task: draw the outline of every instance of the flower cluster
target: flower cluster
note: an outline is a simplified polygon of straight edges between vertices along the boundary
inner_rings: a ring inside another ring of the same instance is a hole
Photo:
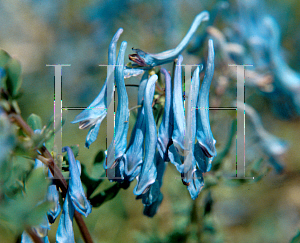
[[[262,77],[255,84],[270,101],[276,114],[282,118],[289,119],[300,116],[300,74],[289,67],[283,56],[283,49],[280,43],[280,29],[274,17],[271,16],[264,12],[263,1],[252,1],[238,0],[238,7],[238,25],[234,20],[234,26],[229,37],[230,41],[241,43],[246,49],[241,53],[232,56],[237,63],[241,63],[254,64],[257,74]]]
[[[203,173],[210,171],[212,159],[216,156],[215,140],[210,129],[209,116],[209,91],[214,71],[214,52],[213,41],[209,39],[208,48],[208,58],[206,66],[205,76],[200,89],[200,74],[203,65],[198,65],[193,74],[189,94],[185,94],[188,99],[188,107],[184,108],[182,85],[182,64],[183,58],[181,54],[193,36],[201,22],[209,19],[209,13],[203,10],[195,19],[186,35],[176,48],[157,54],[151,54],[138,49],[133,49],[137,53],[129,55],[129,59],[136,63],[130,66],[138,68],[134,69],[124,68],[124,55],[127,45],[126,41],[122,42],[118,56],[116,61],[116,44],[123,29],[118,29],[109,46],[108,65],[115,65],[114,74],[114,81],[118,90],[118,105],[115,120],[115,136],[107,151],[107,159],[105,169],[114,170],[116,177],[111,180],[121,182],[125,180],[130,182],[136,179],[137,183],[133,191],[137,198],[142,200],[145,207],[144,214],[153,216],[161,202],[163,197],[160,191],[166,162],[174,164],[181,175],[183,183],[187,186],[192,199],[196,199],[204,184]],[[106,114],[113,93],[107,94],[108,77],[100,93],[87,109],[77,115],[72,123],[79,123],[79,129],[90,128],[86,140],[87,148],[95,141],[98,134],[100,125]],[[166,69],[161,68],[159,72],[165,76],[165,86],[164,93],[165,99],[163,117],[159,125],[155,120],[152,109],[156,83],[159,77],[151,69],[159,65],[177,61],[173,78]],[[124,78],[144,72],[140,82],[138,92],[138,112],[136,121],[128,145],[127,140],[129,114],[128,97],[125,86]],[[187,111],[185,116],[185,108]]]

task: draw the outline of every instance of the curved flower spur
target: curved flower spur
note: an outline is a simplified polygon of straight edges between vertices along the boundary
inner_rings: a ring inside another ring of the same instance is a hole
[[[136,52],[136,54],[131,54],[129,55],[129,59],[137,64],[137,66],[147,68],[151,68],[155,66],[161,65],[166,63],[171,62],[176,59],[179,55],[186,47],[190,41],[202,21],[208,21],[209,19],[209,13],[206,11],[204,11],[197,15],[192,24],[189,30],[186,35],[179,44],[176,48],[159,53],[155,54],[148,53],[141,50],[132,48],[132,50]]]

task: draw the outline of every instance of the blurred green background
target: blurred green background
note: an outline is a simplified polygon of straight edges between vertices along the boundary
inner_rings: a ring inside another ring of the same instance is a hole
[[[54,77],[54,67],[46,67],[46,64],[71,64],[71,67],[64,67],[62,73],[62,105],[69,107],[84,107],[90,104],[100,91],[106,76],[106,69],[97,65],[107,63],[107,55],[109,42],[119,26],[124,29],[119,42],[126,40],[128,44],[126,55],[132,53],[131,47],[139,48],[151,53],[155,53],[174,48],[186,33],[195,16],[203,10],[212,10],[217,1],[174,0],[170,1],[117,0],[111,1],[81,0],[66,1],[52,0],[0,0],[0,47],[21,61],[23,69],[23,94],[19,101],[22,115],[25,119],[32,113],[40,114],[45,124],[53,114]],[[137,201],[132,192],[135,182],[126,190],[121,190],[115,199],[98,208],[93,208],[92,213],[85,220],[95,242],[250,242],[271,242],[277,243],[289,242],[299,229],[300,197],[299,177],[300,167],[299,145],[300,129],[299,119],[288,121],[280,120],[271,113],[268,101],[257,93],[254,107],[259,111],[264,125],[268,131],[288,141],[290,148],[284,159],[286,170],[285,174],[279,175],[272,171],[264,175],[262,180],[255,183],[251,181],[237,182],[225,178],[235,170],[235,140],[231,147],[230,154],[223,160],[219,186],[211,187],[212,212],[204,216],[204,209],[209,197],[208,190],[204,190],[196,200],[192,201],[186,188],[176,176],[179,177],[175,168],[171,164],[167,167],[162,188],[164,199],[158,212],[154,218],[148,218],[142,214],[143,208],[141,201]],[[299,72],[300,56],[300,33],[299,16],[300,2],[295,0],[283,1],[270,1],[266,1],[266,11],[273,15],[281,26],[282,42],[289,64]],[[97,141],[88,149],[84,147],[87,130],[79,130],[78,125],[70,123],[80,111],[69,110],[62,113],[66,122],[63,128],[63,146],[79,144],[80,150],[78,160],[87,166],[88,172],[92,173],[92,163],[98,151],[105,149],[106,127],[106,118],[102,123]],[[213,133],[216,140],[218,153],[223,149],[228,138],[234,111],[213,111],[210,115]],[[250,145],[246,152],[246,158],[256,159],[260,158],[255,142],[252,138],[251,128],[245,133]],[[195,64],[206,58],[206,42],[203,54],[195,55],[183,54],[185,64]],[[137,87],[127,87],[130,108],[136,105]],[[216,26],[222,30],[225,26],[226,12],[217,19]],[[54,242],[58,219],[49,232],[50,242]],[[139,84],[139,76],[126,80],[126,84]],[[205,181],[215,180],[209,171],[204,177]],[[83,242],[76,225],[76,242]],[[196,33],[203,33],[204,29],[200,27]],[[235,8],[235,1],[230,1],[231,7]],[[171,65],[166,65],[170,71]],[[246,170],[246,176],[251,172]]]

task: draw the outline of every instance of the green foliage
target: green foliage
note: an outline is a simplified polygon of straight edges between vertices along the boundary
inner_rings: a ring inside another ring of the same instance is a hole
[[[83,184],[84,184],[87,189],[87,198],[89,198],[95,190],[103,181],[103,179],[94,179],[90,177],[86,171],[85,165],[81,164],[81,180]],[[102,175],[105,176],[105,174]]]
[[[28,118],[27,121],[28,125],[33,129],[31,130],[42,129],[42,120],[39,116],[35,114],[31,114]]]
[[[44,201],[49,183],[42,168],[39,168],[32,171],[25,183],[25,193],[21,191],[17,193],[12,197],[1,201],[0,208],[0,227],[1,237],[3,237],[3,241],[12,237],[12,236],[16,238],[24,229],[28,227],[35,226],[42,222],[44,216],[51,205],[49,202]]]
[[[300,230],[298,230],[297,234],[294,236],[290,243],[300,243]]]
[[[21,66],[20,62],[15,59],[10,59],[8,63],[7,64],[7,78],[6,83],[7,89],[9,93],[12,97],[15,97],[17,95],[22,83],[21,74]]]
[[[17,98],[19,90],[21,86],[22,82],[21,73],[21,65],[19,61],[10,57],[10,55],[6,52],[2,50],[0,50],[0,67],[4,68],[5,72],[5,76],[2,78],[1,83],[1,87],[3,87],[12,98]]]

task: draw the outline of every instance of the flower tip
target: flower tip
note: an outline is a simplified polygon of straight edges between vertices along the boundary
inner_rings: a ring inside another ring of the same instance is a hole
[[[183,56],[181,55],[179,55],[178,58],[177,62],[180,66],[183,60]]]
[[[210,17],[209,12],[208,11],[204,11],[202,12],[198,15],[202,20],[203,21],[208,21]]]

